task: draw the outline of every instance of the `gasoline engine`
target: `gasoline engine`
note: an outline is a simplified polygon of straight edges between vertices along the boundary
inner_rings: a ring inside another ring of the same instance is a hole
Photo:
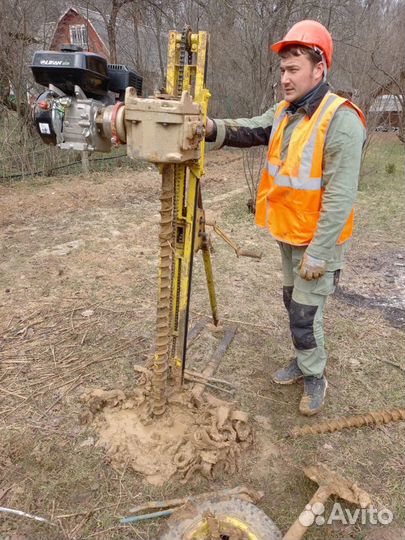
[[[48,88],[36,100],[33,111],[34,121],[41,138],[46,144],[55,145],[62,149],[70,149],[80,151],[90,151],[109,152],[114,145],[125,140],[122,117],[125,92],[126,87],[132,87],[139,96],[142,92],[142,77],[122,65],[109,65],[103,56],[81,50],[81,48],[73,45],[66,45],[59,51],[37,51],[34,55],[31,67],[35,81]]]

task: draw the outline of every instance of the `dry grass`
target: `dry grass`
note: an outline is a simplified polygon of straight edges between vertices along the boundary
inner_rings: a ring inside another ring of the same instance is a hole
[[[129,470],[115,471],[107,462],[103,451],[92,444],[93,432],[78,423],[80,393],[93,386],[130,388],[133,384],[133,362],[144,363],[152,350],[155,312],[156,246],[159,177],[155,171],[119,172],[119,176],[94,174],[88,178],[39,179],[0,187],[0,208],[2,257],[0,264],[0,426],[2,443],[0,453],[0,505],[19,509],[52,519],[56,527],[4,514],[0,521],[0,538],[53,538],[154,538],[159,524],[151,521],[135,526],[120,526],[117,521],[132,506],[152,498],[173,497],[246,483],[266,492],[261,506],[284,532],[311,496],[314,486],[302,475],[302,465],[320,460],[355,480],[373,496],[377,505],[392,508],[399,524],[403,519],[403,427],[399,424],[291,440],[284,437],[292,426],[306,422],[297,412],[302,387],[274,387],[268,374],[281,365],[291,353],[289,334],[281,297],[281,268],[277,246],[262,232],[256,230],[245,206],[247,197],[238,153],[224,152],[210,156],[204,189],[205,207],[241,246],[263,249],[263,260],[236,259],[230,248],[215,238],[213,261],[221,317],[240,322],[238,334],[221,364],[217,376],[238,385],[236,399],[246,411],[269,418],[269,425],[258,424],[259,444],[246,458],[238,476],[211,482],[200,478],[183,487],[174,481],[160,489],[145,485],[140,477]],[[393,326],[386,309],[365,301],[360,305],[351,303],[349,298],[331,298],[326,316],[329,355],[328,372],[330,391],[322,419],[403,405],[403,373],[384,359],[402,366],[404,344],[400,330]],[[401,265],[402,238],[401,149],[389,136],[380,136],[377,148],[369,152],[358,205],[358,232],[342,281],[344,290],[400,306]],[[193,288],[193,322],[210,313],[201,260],[196,261]],[[189,360],[192,367],[200,370],[219,339],[206,330],[190,349]],[[365,527],[315,527],[310,538],[317,539],[366,536]],[[396,164],[396,172],[388,174],[380,163],[379,152]]]

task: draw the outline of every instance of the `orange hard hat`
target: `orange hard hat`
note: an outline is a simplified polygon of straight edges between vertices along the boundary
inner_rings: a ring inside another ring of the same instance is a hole
[[[319,22],[312,20],[304,20],[295,24],[287,33],[282,40],[277,42],[271,46],[271,49],[277,53],[287,46],[292,45],[301,45],[318,49],[322,52],[328,68],[332,66],[333,44],[331,35],[327,29]]]

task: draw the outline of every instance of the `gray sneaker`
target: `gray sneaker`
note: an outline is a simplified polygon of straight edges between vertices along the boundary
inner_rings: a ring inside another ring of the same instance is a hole
[[[322,408],[324,404],[324,401],[328,384],[325,375],[320,378],[312,376],[304,376],[304,393],[299,406],[299,410],[303,415],[310,416],[317,414]]]
[[[298,381],[304,377],[303,373],[298,366],[296,357],[294,358],[288,366],[280,369],[272,376],[272,380],[277,384],[283,385],[287,385],[292,384]]]

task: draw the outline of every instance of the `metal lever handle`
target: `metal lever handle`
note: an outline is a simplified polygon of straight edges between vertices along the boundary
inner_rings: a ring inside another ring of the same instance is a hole
[[[262,253],[254,250],[244,249],[239,247],[234,240],[233,240],[217,225],[215,221],[206,220],[205,225],[213,227],[213,229],[229,246],[233,248],[237,256],[242,256],[254,258],[261,259]]]

